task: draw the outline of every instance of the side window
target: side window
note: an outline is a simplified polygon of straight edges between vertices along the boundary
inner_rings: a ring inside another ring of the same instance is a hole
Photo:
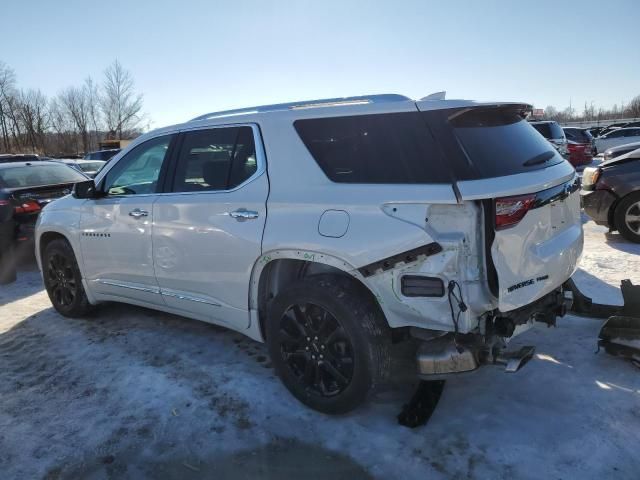
[[[169,135],[155,138],[141,144],[119,160],[117,164],[108,172],[105,178],[103,189],[108,195],[130,195],[155,193],[161,169],[166,157],[173,136]]]
[[[192,131],[185,134],[179,156],[173,183],[172,192],[212,191],[229,190],[239,185],[252,176],[257,170],[255,146],[251,127],[222,127],[205,130]]]
[[[624,132],[623,132],[619,130],[616,130],[606,135],[606,138],[618,138],[623,136]]]
[[[340,183],[385,183],[389,184],[408,183],[448,183],[450,179],[448,170],[442,165],[440,150],[431,136],[419,112],[396,113],[296,120],[294,126],[298,134],[314,159],[330,180]]]

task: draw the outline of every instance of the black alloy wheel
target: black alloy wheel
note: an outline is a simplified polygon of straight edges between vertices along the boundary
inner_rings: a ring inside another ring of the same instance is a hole
[[[355,358],[353,352],[353,346],[340,322],[331,313],[321,306],[309,303],[291,305],[282,316],[278,333],[281,357],[294,376],[304,385],[309,393],[325,397],[331,397],[339,394],[345,390],[353,379]]]
[[[59,253],[55,253],[49,257],[47,268],[48,287],[51,293],[51,300],[56,304],[62,307],[68,307],[72,305],[78,294],[78,281],[75,277],[73,266],[68,258]]]

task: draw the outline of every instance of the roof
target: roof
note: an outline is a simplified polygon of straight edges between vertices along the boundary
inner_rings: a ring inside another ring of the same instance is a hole
[[[412,101],[409,97],[397,94],[374,94],[376,95],[344,97],[300,101],[277,104],[256,106],[222,111],[212,112],[199,116],[190,120],[191,121],[207,120],[212,118],[216,118],[240,115],[289,110],[335,106],[358,105],[377,103],[386,103]]]
[[[10,162],[4,163],[0,163],[0,169],[9,168],[29,166],[55,165],[60,165],[62,162],[43,160],[39,160],[34,162],[30,161]]]

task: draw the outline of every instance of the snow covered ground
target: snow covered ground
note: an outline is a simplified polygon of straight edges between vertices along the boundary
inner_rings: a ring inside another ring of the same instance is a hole
[[[388,393],[350,416],[327,417],[304,408],[291,397],[272,372],[264,347],[235,334],[207,324],[129,306],[107,305],[88,320],[69,320],[53,312],[36,270],[25,266],[16,284],[0,287],[0,474],[1,479],[44,478],[326,478],[354,480],[360,478],[524,478],[599,478],[638,479],[640,470],[640,371],[626,361],[595,352],[600,321],[566,316],[556,328],[534,328],[512,343],[537,345],[537,356],[518,374],[507,374],[488,366],[472,375],[449,380],[434,415],[426,426],[412,430],[397,425],[395,418],[408,392]],[[589,222],[585,225],[586,249],[576,282],[598,302],[622,302],[617,287],[624,277],[640,284],[640,247]]]

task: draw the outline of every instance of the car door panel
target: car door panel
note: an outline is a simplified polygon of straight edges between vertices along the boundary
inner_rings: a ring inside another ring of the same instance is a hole
[[[164,305],[156,278],[153,263],[153,245],[152,238],[153,220],[152,213],[162,169],[167,167],[170,147],[174,135],[163,135],[142,143],[121,158],[102,179],[98,188],[105,193],[97,198],[88,200],[83,204],[80,222],[80,243],[83,261],[83,273],[90,289],[97,299],[125,299],[155,305]]]
[[[153,253],[155,274],[164,300],[169,307],[202,320],[225,324],[237,329],[245,329],[249,326],[248,292],[252,267],[261,254],[261,244],[266,215],[266,202],[268,194],[268,180],[264,167],[264,157],[261,148],[255,156],[257,164],[251,164],[254,171],[240,184],[230,189],[216,183],[216,174],[230,182],[236,174],[234,167],[227,172],[219,162],[220,151],[204,152],[202,148],[190,148],[186,136],[177,159],[192,158],[186,152],[189,148],[207,159],[199,166],[208,173],[198,180],[195,172],[183,174],[179,165],[176,169],[176,179],[187,175],[196,178],[196,185],[176,180],[175,190],[192,189],[196,191],[163,193],[154,204]],[[247,130],[257,144],[257,126],[252,130]]]

